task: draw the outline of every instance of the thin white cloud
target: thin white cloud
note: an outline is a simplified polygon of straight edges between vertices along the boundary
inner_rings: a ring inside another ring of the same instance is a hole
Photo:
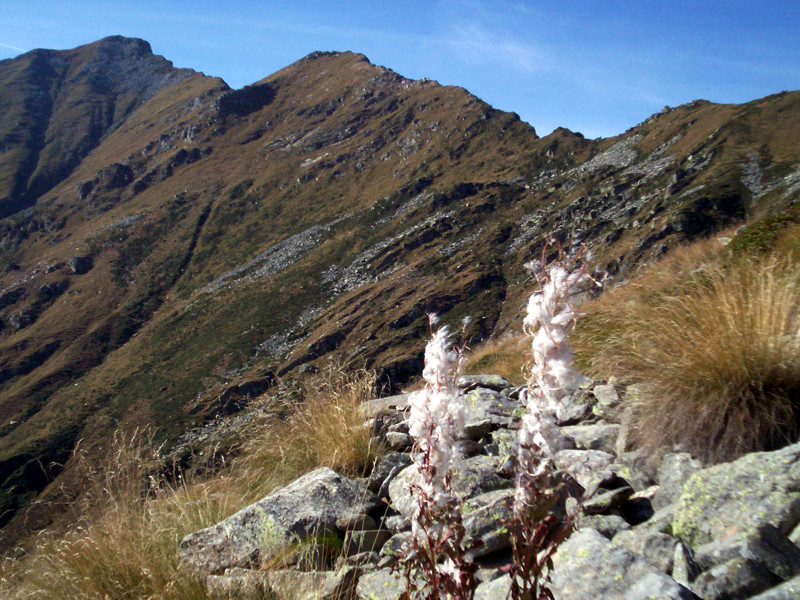
[[[26,52],[26,50],[21,48],[16,47],[11,45],[0,42],[0,46],[13,50],[20,52]]]
[[[482,63],[497,62],[508,64],[516,70],[527,73],[531,73],[542,70],[547,64],[545,53],[537,46],[495,32],[475,23],[467,25],[458,25],[454,27],[451,34],[445,40],[446,44],[464,59]]]

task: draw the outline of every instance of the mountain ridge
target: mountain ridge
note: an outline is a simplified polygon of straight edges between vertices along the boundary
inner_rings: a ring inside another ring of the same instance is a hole
[[[469,313],[478,319],[467,341],[472,344],[515,328],[524,299],[533,284],[522,265],[540,254],[548,238],[570,245],[575,234],[595,253],[597,267],[614,283],[678,244],[785,208],[796,200],[800,186],[800,153],[793,141],[800,132],[800,93],[788,92],[737,106],[697,101],[661,112],[615,138],[591,140],[563,128],[541,138],[515,114],[496,110],[461,88],[405,78],[354,53],[314,53],[238,91],[219,79],[188,71],[146,98],[137,95],[68,172],[57,165],[45,179],[55,182],[35,203],[0,220],[0,474],[5,544],[48,523],[50,509],[28,508],[33,498],[58,500],[80,491],[72,469],[72,450],[77,442],[100,453],[113,429],[159,424],[163,440],[173,440],[190,427],[247,404],[247,383],[292,376],[301,365],[334,361],[377,369],[385,385],[396,388],[420,372],[428,311],[453,324]],[[123,37],[106,43],[128,45]]]

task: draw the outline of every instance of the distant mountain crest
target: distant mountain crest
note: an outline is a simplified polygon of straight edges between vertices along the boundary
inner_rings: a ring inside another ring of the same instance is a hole
[[[177,69],[163,57],[153,55],[149,44],[143,40],[114,36],[71,50],[35,50],[0,63],[0,130],[3,134],[0,143],[0,217],[10,215],[30,205],[65,178],[114,126],[158,92],[194,73],[188,69]]]

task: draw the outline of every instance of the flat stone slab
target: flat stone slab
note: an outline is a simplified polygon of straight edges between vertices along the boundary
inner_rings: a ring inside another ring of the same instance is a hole
[[[693,593],[650,565],[642,558],[622,547],[614,547],[609,540],[593,529],[581,529],[567,540],[555,554],[551,588],[555,598],[568,598],[572,600],[615,600],[633,598],[644,600],[654,596],[660,600],[688,600],[696,598]]]
[[[379,500],[360,483],[337,474],[329,468],[321,468],[310,473],[215,525],[186,536],[181,542],[179,551],[181,566],[205,574],[218,573],[229,567],[247,567],[256,564],[286,543],[318,534],[333,532],[341,534],[336,527],[337,520],[365,514],[379,505]]]
[[[771,589],[751,598],[750,600],[795,600],[800,597],[800,577],[796,577],[788,581]]]
[[[800,443],[772,452],[762,452],[749,454],[731,463],[722,464],[701,470],[691,475],[684,485],[673,523],[673,533],[690,546],[696,547],[741,531],[751,531],[763,524],[773,525],[786,535],[790,534],[800,521]]]
[[[455,495],[463,500],[468,499],[485,492],[514,486],[514,482],[498,475],[495,461],[491,457],[480,455],[462,461],[461,466],[451,479],[451,484]],[[413,495],[412,486],[415,480],[417,469],[413,464],[399,473],[389,484],[389,494],[392,506],[405,518],[411,518],[417,509],[417,503]]]

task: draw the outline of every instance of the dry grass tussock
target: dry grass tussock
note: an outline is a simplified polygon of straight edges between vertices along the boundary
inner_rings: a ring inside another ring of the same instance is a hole
[[[797,441],[800,430],[800,270],[796,262],[771,256],[766,258],[743,257],[735,262],[726,261],[724,251],[710,242],[684,249],[655,267],[647,274],[581,308],[589,313],[579,324],[575,338],[580,360],[596,376],[616,375],[625,382],[637,384],[638,396],[633,405],[634,437],[640,446],[651,450],[662,445],[680,445],[708,462],[726,460],[749,451],[772,449]]]
[[[490,373],[502,376],[515,385],[522,385],[526,383],[527,377],[526,371],[529,367],[529,337],[521,333],[517,335],[496,340],[487,341],[466,355],[463,368],[464,374],[479,374]]]
[[[386,449],[374,443],[371,430],[364,427],[365,419],[361,410],[361,403],[377,396],[375,373],[367,371],[347,371],[336,366],[330,366],[302,381],[299,393],[292,401],[276,406],[270,397],[264,401],[272,404],[261,411],[244,436],[246,440],[240,457],[232,466],[236,476],[258,494],[268,492],[276,486],[285,484],[318,467],[328,467],[345,476],[363,476]]]
[[[178,545],[184,536],[222,520],[273,489],[319,466],[328,466],[344,474],[361,475],[382,451],[370,443],[370,433],[364,426],[359,403],[374,396],[375,376],[365,372],[350,374],[332,368],[303,383],[300,401],[259,417],[251,424],[242,453],[228,470],[207,481],[189,481],[180,478],[173,484],[160,467],[159,450],[152,442],[152,437],[138,432],[128,437],[117,435],[112,453],[99,465],[88,460],[81,461],[89,487],[76,508],[76,525],[65,535],[42,533],[35,548],[28,556],[0,561],[0,597],[15,600],[33,598],[46,600],[127,598],[134,599],[194,600],[207,597],[203,583],[178,569]],[[288,550],[299,553],[306,551],[304,546]]]
[[[36,549],[30,556],[15,560],[6,560],[1,573],[0,596],[11,599],[24,598],[51,599],[141,598],[187,599],[206,598],[202,583],[178,571],[177,547],[182,537],[223,517],[229,512],[229,498],[211,494],[205,486],[168,485],[154,468],[158,461],[158,452],[149,436],[136,432],[128,437],[116,435],[113,452],[97,467],[84,458],[80,465],[86,472],[89,487],[76,508],[80,513],[77,523],[66,535],[41,534]]]

